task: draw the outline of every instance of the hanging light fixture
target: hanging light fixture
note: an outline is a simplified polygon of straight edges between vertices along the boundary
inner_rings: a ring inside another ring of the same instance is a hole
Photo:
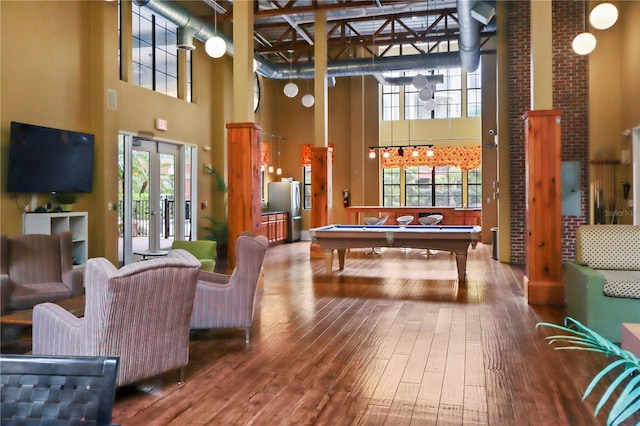
[[[376,153],[374,148],[370,148],[369,151],[369,158],[373,159],[376,158]]]
[[[383,157],[385,158],[389,158],[390,157],[390,153],[388,149],[384,149],[383,153]]]
[[[280,166],[280,140],[278,139],[277,153],[278,161],[278,166],[276,170],[276,175],[280,176],[281,174],[282,176],[282,169]]]
[[[607,29],[614,25],[617,20],[618,16],[618,12],[617,7],[610,3],[601,3],[595,7],[591,12],[589,18],[591,25],[595,28],[599,30]]]
[[[217,29],[217,10],[218,9],[214,8],[214,31],[215,35],[207,40],[205,44],[205,50],[208,55],[213,58],[219,58],[223,56],[226,52],[226,42],[222,38],[218,36]]]
[[[291,81],[292,75],[292,52],[293,51],[289,50],[290,56],[289,64],[290,66],[290,76],[289,74],[290,81],[285,85],[283,90],[285,95],[290,98],[291,98],[295,97],[298,93],[299,90],[297,85]]]
[[[428,145],[427,151],[426,153],[427,157],[432,157],[434,156],[433,145]]]
[[[572,43],[572,47],[575,53],[582,55],[586,55],[591,53],[595,49],[596,45],[596,39],[594,35],[588,32],[584,32],[579,34],[574,38]]]
[[[586,30],[586,15],[585,2],[583,2],[583,12],[585,23],[583,32],[579,34],[573,39],[572,44],[572,48],[574,52],[580,55],[586,55],[591,53],[595,49],[596,45],[596,41],[595,36]]]
[[[417,75],[413,77],[412,82],[413,87],[418,90],[420,90],[426,87],[428,83],[427,77],[421,74],[417,74]]]
[[[398,156],[403,157],[404,155],[404,151],[403,147],[399,147],[397,151],[398,155]]]
[[[419,152],[417,146],[414,146],[413,149],[412,153],[412,157],[417,157],[419,156]]]
[[[267,169],[269,174],[274,172],[274,168],[272,160],[272,146],[270,142],[269,147],[270,159],[270,163]]]
[[[313,106],[315,101],[314,96],[308,93],[303,96],[301,100],[303,106],[307,107],[308,108]]]

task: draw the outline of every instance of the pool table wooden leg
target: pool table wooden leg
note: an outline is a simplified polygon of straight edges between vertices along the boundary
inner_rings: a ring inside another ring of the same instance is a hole
[[[456,261],[458,273],[458,279],[460,283],[464,282],[466,278],[466,272],[467,254],[466,250],[463,252],[456,252]]]
[[[342,270],[344,269],[345,258],[346,254],[346,249],[337,249],[338,253],[339,269]]]
[[[327,275],[330,275],[332,272],[333,254],[333,250],[326,250],[324,251],[325,257],[325,270]]]

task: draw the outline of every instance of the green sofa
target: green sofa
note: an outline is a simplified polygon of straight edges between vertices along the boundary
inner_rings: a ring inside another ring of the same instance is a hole
[[[565,266],[565,292],[566,314],[582,323],[613,342],[619,343],[621,339],[621,322],[640,323],[640,226],[626,225],[586,225],[578,228],[576,235],[576,254],[575,261],[566,261]]]

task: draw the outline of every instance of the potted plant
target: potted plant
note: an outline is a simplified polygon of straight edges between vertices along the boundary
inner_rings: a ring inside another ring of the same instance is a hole
[[[78,196],[73,193],[57,193],[55,196],[56,201],[58,202],[62,211],[69,212],[73,210],[73,204],[77,203]]]
[[[217,241],[217,246],[218,258],[225,259],[227,254],[228,230],[226,215],[226,198],[223,207],[223,213],[222,221],[208,215],[202,218],[208,222],[208,226],[204,226],[202,229],[205,233],[204,239],[207,240]],[[221,174],[215,169],[207,167],[205,171],[206,174],[215,176],[216,182],[215,188],[222,193],[224,198],[227,191],[227,186]]]
[[[608,357],[610,361],[593,379],[587,388],[583,396],[583,400],[587,398],[596,387],[601,384],[604,377],[609,377],[610,381],[603,393],[595,409],[594,413],[595,417],[610,398],[615,400],[609,411],[606,425],[617,425],[622,423],[640,410],[640,360],[631,352],[624,350],[574,319],[567,316],[564,321],[564,326],[551,323],[542,322],[537,324],[536,328],[542,326],[559,330],[570,334],[552,335],[545,338],[549,344],[561,343],[565,345],[554,348],[558,350],[574,350],[589,351],[601,353]],[[617,388],[621,392],[614,392]]]

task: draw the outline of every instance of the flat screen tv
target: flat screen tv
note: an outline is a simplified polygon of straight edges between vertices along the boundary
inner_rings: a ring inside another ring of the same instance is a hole
[[[7,191],[15,193],[86,193],[92,191],[93,173],[94,135],[90,134],[16,122],[11,122],[7,186]]]

